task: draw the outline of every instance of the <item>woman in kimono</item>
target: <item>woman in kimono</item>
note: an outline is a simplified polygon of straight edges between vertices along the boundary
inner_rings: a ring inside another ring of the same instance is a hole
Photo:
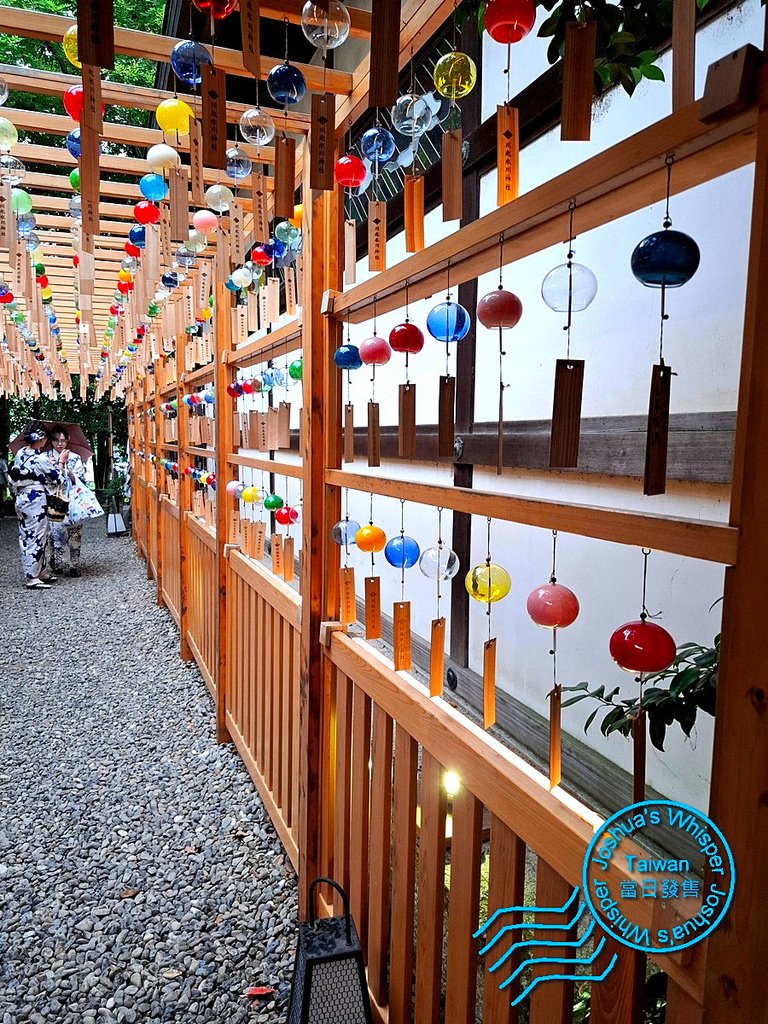
[[[79,561],[81,552],[82,534],[82,523],[72,523],[67,515],[63,522],[50,521],[49,568],[53,574],[63,573],[66,567],[71,577],[80,577]],[[68,450],[69,438],[65,426],[54,426],[51,437],[52,450],[48,453],[56,467],[65,474],[65,481],[68,487],[80,482],[86,483],[85,468],[81,459],[78,455]],[[65,564],[64,555],[69,550],[68,568]],[[65,464],[60,461],[64,452],[68,454]]]
[[[46,495],[55,493],[61,478],[59,470],[50,455],[50,438],[46,426],[38,421],[30,422],[24,432],[25,445],[18,451],[9,474],[13,487],[19,530],[19,548],[26,586],[30,589],[50,589],[50,577],[43,575],[45,553],[49,530]]]

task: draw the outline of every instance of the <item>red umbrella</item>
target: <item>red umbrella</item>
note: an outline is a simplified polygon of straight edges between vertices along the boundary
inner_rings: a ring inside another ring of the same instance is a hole
[[[64,430],[69,438],[68,449],[79,456],[84,461],[93,456],[93,452],[86,439],[80,427],[76,424],[42,420],[37,422],[43,423],[51,434],[58,430]],[[11,453],[15,455],[26,443],[24,430],[11,441],[10,446]]]

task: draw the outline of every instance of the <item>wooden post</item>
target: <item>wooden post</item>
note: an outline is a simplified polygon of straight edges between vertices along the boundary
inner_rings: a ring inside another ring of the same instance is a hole
[[[324,786],[329,785],[328,749],[322,738],[329,734],[330,697],[330,665],[323,656],[320,641],[320,623],[337,616],[339,597],[339,548],[329,541],[330,525],[339,514],[339,493],[325,501],[324,467],[341,465],[340,402],[337,371],[329,355],[337,345],[339,325],[321,313],[319,302],[310,300],[330,288],[341,289],[341,245],[343,212],[338,191],[320,193],[314,198],[304,182],[305,265],[304,270],[303,393],[302,453],[304,472],[303,484],[302,619],[299,727],[299,795],[298,824],[299,872],[299,913],[306,917],[308,885],[319,873],[320,865],[331,862],[330,850],[323,849],[332,830],[322,796]]]
[[[672,108],[674,113],[694,101],[695,77],[695,42],[697,5],[696,0],[676,0],[672,7]]]
[[[217,606],[216,711],[217,739],[219,743],[228,742],[230,738],[226,724],[228,675],[229,620],[227,594],[228,563],[224,553],[227,540],[227,516],[226,483],[234,477],[234,467],[229,466],[227,460],[233,449],[233,428],[232,401],[227,392],[227,387],[234,378],[232,367],[225,362],[227,353],[231,350],[231,294],[221,281],[217,279],[215,295],[215,319],[214,323],[216,343],[215,378],[217,495],[216,516],[218,598]]]
[[[155,457],[155,495],[154,499],[155,509],[155,549],[156,553],[155,566],[156,602],[159,606],[163,606],[162,589],[162,555],[161,532],[160,497],[158,463],[161,450],[161,442],[163,417],[160,411],[160,368],[162,364],[162,357],[158,357],[154,362],[154,388],[153,399],[155,418],[155,435],[153,448]]]
[[[178,495],[179,530],[179,552],[180,596],[179,605],[180,627],[180,658],[190,663],[193,659],[188,640],[189,623],[188,590],[188,566],[189,532],[186,510],[191,509],[192,480],[182,472],[182,462],[186,457],[186,453],[189,443],[190,409],[181,399],[185,392],[184,380],[187,369],[186,362],[186,334],[176,338],[178,425],[178,445],[177,462],[179,466]]]
[[[764,327],[768,307],[768,103],[759,110],[749,265],[729,524],[740,529],[738,562],[726,570],[722,628],[722,651],[719,669],[709,813],[726,837],[733,853],[737,876],[734,897],[727,917],[708,939],[704,1005],[705,1019],[722,1024],[767,1024],[768,1002],[765,997],[765,945],[760,910],[768,905],[768,875],[765,871],[764,852],[768,845],[768,804],[765,798],[765,766],[768,762],[768,663],[764,655],[764,625],[760,600],[755,600],[755,582],[768,573],[768,535],[764,529],[768,508],[768,461],[765,457],[765,439],[768,434],[768,404],[764,398],[768,372],[768,335]]]

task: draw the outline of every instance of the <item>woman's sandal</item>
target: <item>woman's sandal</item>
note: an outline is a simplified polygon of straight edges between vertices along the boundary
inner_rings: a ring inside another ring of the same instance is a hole
[[[37,578],[26,582],[26,588],[31,589],[52,589],[51,584],[46,582],[39,578]]]

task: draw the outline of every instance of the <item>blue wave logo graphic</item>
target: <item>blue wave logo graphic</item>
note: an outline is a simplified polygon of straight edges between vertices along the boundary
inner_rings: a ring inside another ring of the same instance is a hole
[[[497,909],[474,934],[475,939],[484,936],[500,918],[514,914],[573,914],[565,923],[529,922],[518,922],[502,925],[479,951],[480,955],[488,953],[502,937],[516,931],[525,931],[531,933],[531,938],[513,944],[487,969],[491,974],[499,969],[517,951],[532,947],[578,951],[594,936],[596,923],[592,917],[581,938],[571,941],[557,941],[544,937],[539,939],[538,934],[542,932],[567,932],[578,925],[587,909],[586,903],[581,899],[580,889],[576,886],[567,901],[561,907],[515,906]],[[522,960],[509,976],[499,984],[499,989],[503,990],[510,986],[526,969],[539,964],[566,966],[571,968],[571,973],[546,973],[533,978],[511,1002],[511,1006],[515,1006],[528,996],[538,984],[548,981],[600,982],[606,978],[616,965],[618,955],[614,954],[603,972],[599,974],[576,973],[577,968],[594,964],[607,943],[603,936],[596,943],[589,957],[548,956],[528,957]]]

